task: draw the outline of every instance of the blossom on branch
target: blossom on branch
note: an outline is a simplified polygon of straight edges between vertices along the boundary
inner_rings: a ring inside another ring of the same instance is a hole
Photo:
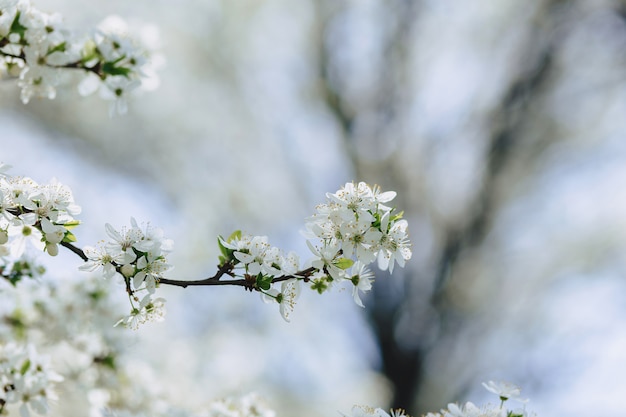
[[[45,250],[51,256],[58,254],[58,245],[76,240],[70,230],[79,224],[74,216],[80,213],[80,207],[75,204],[71,190],[54,179],[48,184],[39,184],[30,178],[24,177],[13,177],[3,174],[0,178],[0,245],[4,245],[16,260],[23,254],[26,247],[26,242],[30,241],[37,250]]]
[[[513,399],[522,402],[527,402],[528,400],[520,397],[521,393],[521,389],[516,385],[509,382],[503,381],[489,381],[486,383],[482,383],[483,387],[489,391],[499,396],[502,401],[505,401],[509,399]]]
[[[146,49],[127,35],[104,29],[97,30],[89,35],[76,35],[63,26],[62,17],[58,14],[48,14],[40,11],[31,5],[29,0],[2,0],[0,4],[0,76],[19,78],[17,83],[21,90],[21,100],[25,105],[34,97],[54,99],[65,72],[83,73],[78,89],[81,96],[100,90],[102,98],[111,101],[110,114],[123,114],[127,112],[127,98],[132,91],[138,89],[148,74],[153,74],[152,62]]]
[[[116,323],[135,329],[141,324],[150,321],[161,321],[165,315],[164,298],[152,299],[160,279],[173,267],[166,261],[166,255],[171,251],[173,244],[171,240],[165,238],[162,230],[147,223],[142,229],[135,219],[130,218],[131,227],[117,230],[111,225],[107,223],[105,229],[111,240],[102,243],[98,248],[92,247],[86,247],[84,253],[87,259],[85,264],[79,267],[80,270],[93,272],[101,268],[104,278],[110,278],[119,274],[124,280],[131,305],[131,313]],[[149,293],[140,300],[136,293],[143,291]]]
[[[395,192],[381,192],[377,186],[371,187],[363,182],[356,184],[347,182],[344,187],[336,192],[327,194],[329,201],[316,207],[316,213],[307,220],[305,237],[321,240],[321,249],[317,250],[319,258],[328,264],[329,254],[324,252],[336,250],[346,257],[352,257],[366,265],[378,258],[380,268],[392,272],[395,262],[402,267],[411,257],[411,252],[406,220],[401,220],[403,213],[395,213],[395,209],[384,205],[395,197]]]
[[[296,279],[289,279],[289,280],[282,282],[280,292],[275,287],[263,293],[263,299],[269,302],[276,301],[279,305],[279,311],[284,320],[288,322],[290,321],[290,316],[294,309],[297,300],[301,291],[300,282]]]

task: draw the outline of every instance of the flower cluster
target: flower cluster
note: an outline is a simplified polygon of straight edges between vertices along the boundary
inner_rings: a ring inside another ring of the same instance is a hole
[[[396,197],[395,191],[381,192],[378,186],[371,187],[362,181],[357,184],[348,183],[334,194],[327,193],[328,203],[317,205],[315,214],[307,220],[307,236],[321,240],[321,247],[311,249],[324,263],[331,278],[342,278],[341,268],[336,268],[336,256],[354,257],[366,265],[378,259],[379,269],[392,271],[395,263],[401,266],[412,256],[408,237],[406,220],[401,220],[403,213],[394,213],[395,209],[384,205]]]
[[[0,285],[0,346],[6,341],[19,341],[20,345],[35,344],[38,352],[51,358],[55,372],[63,376],[63,381],[54,385],[55,391],[64,396],[60,400],[50,404],[52,416],[71,415],[98,416],[98,411],[110,407],[132,410],[142,410],[145,416],[169,416],[178,414],[157,414],[163,394],[154,389],[154,376],[144,370],[149,366],[133,357],[132,346],[136,345],[138,335],[130,334],[122,328],[111,326],[119,317],[124,300],[120,298],[114,282],[95,277],[75,276],[52,276],[48,274],[39,279],[22,282],[15,286]],[[9,416],[19,416],[18,404],[7,405]],[[22,396],[21,387],[17,387],[11,396]],[[72,404],[77,397],[86,400],[78,404]]]
[[[6,268],[8,263],[5,258],[10,257],[15,260],[22,256],[28,240],[37,248],[45,251],[50,255],[55,257],[58,253],[58,247],[60,243],[76,241],[70,230],[79,223],[74,217],[80,212],[80,207],[75,204],[70,189],[54,180],[47,184],[39,184],[27,177],[10,177],[0,172],[0,254],[3,258],[3,272]]]
[[[261,292],[265,301],[275,301],[279,303],[281,314],[286,321],[290,321],[290,315],[300,294],[300,280],[294,277],[298,274],[300,262],[298,256],[293,251],[286,255],[278,248],[270,245],[266,236],[257,236],[243,235],[238,230],[226,240],[220,237],[218,241],[222,254],[220,260],[223,264],[229,261],[243,269],[242,274],[246,282],[250,283],[250,288],[255,288]],[[292,277],[282,281],[281,290],[272,288],[272,284],[283,277]]]
[[[278,303],[281,315],[288,322],[304,283],[320,294],[340,283],[349,283],[356,304],[363,306],[359,293],[371,290],[374,275],[367,265],[377,260],[380,268],[391,272],[396,263],[402,267],[411,256],[406,220],[401,219],[402,214],[385,205],[395,197],[395,192],[385,192],[362,183],[348,183],[334,194],[328,194],[329,202],[317,206],[317,212],[306,222],[307,243],[314,257],[301,267],[298,255],[293,252],[286,253],[269,243],[267,237],[244,235],[238,230],[227,239],[219,237],[218,242],[221,253],[218,273],[213,277],[194,282],[194,285],[243,285],[246,289],[259,292],[264,300]],[[79,224],[73,217],[80,212],[69,189],[55,181],[41,186],[30,178],[6,176],[8,166],[0,163],[0,276],[14,284],[24,276],[36,275],[29,267],[30,263],[20,259],[28,239],[38,248],[53,256],[58,254],[58,246],[62,244],[86,261],[78,269],[91,272],[98,271],[106,278],[117,276],[124,282],[131,306],[131,313],[117,322],[133,329],[148,321],[161,321],[165,314],[165,300],[154,295],[159,282],[186,287],[190,283],[163,278],[172,267],[165,257],[172,249],[172,241],[164,238],[163,231],[148,224],[141,228],[131,217],[131,227],[117,230],[109,224],[104,225],[109,241],[79,249],[71,244],[76,240],[70,229]],[[241,280],[218,282],[224,274]]]
[[[45,347],[44,353],[59,358],[57,350],[63,351],[62,356],[67,359],[59,361],[65,364],[70,363],[73,371],[90,369],[93,376],[95,363],[108,367],[114,363],[118,352],[122,351],[132,336],[121,329],[111,326],[116,321],[122,301],[112,292],[112,283],[99,279],[86,279],[80,276],[73,279],[48,279],[42,276],[40,279],[23,282],[18,286],[0,286],[0,294],[2,298],[0,305],[0,340],[36,341],[39,346]],[[63,374],[66,370],[61,366],[56,366],[57,371]]]
[[[497,395],[500,400],[500,404],[487,404],[480,407],[470,402],[463,404],[450,403],[446,409],[442,409],[439,413],[429,413],[424,417],[532,417],[536,414],[528,411],[523,407],[512,410],[507,410],[504,405],[507,400],[512,399],[524,404],[529,400],[520,398],[521,389],[512,383],[506,382],[498,382],[490,381],[482,385],[489,391]]]
[[[506,382],[498,382],[490,381],[482,384],[487,390],[497,395],[501,401],[499,405],[489,404],[479,407],[470,402],[461,405],[453,403],[448,404],[448,408],[438,413],[429,412],[422,417],[531,417],[536,415],[523,408],[512,410],[507,410],[503,404],[510,399],[525,403],[529,400],[520,398],[521,389],[513,384]],[[366,406],[354,406],[351,411],[350,415],[343,414],[344,417],[409,417],[404,410],[390,410],[390,414],[380,408],[374,408]]]
[[[8,415],[10,407],[14,406],[18,407],[22,416],[28,417],[31,410],[44,415],[48,409],[49,401],[57,398],[53,390],[54,383],[61,381],[61,377],[52,371],[46,360],[38,355],[32,345],[26,347],[11,343],[6,344],[0,344],[0,415]]]
[[[104,277],[109,278],[121,275],[125,283],[131,306],[131,313],[117,323],[136,329],[139,325],[148,321],[161,321],[165,314],[165,300],[161,298],[153,298],[158,283],[163,274],[171,269],[171,265],[167,263],[166,256],[172,249],[172,241],[164,238],[163,231],[148,224],[141,228],[135,219],[131,217],[131,228],[122,228],[119,232],[109,224],[105,225],[106,232],[110,239],[107,243],[102,241],[99,247],[85,247],[84,251],[87,261],[78,268],[84,271],[101,270]],[[144,296],[140,299],[137,294],[143,292]]]
[[[347,282],[352,286],[352,292],[355,302],[362,307],[360,293],[371,290],[374,274],[367,266],[377,260],[380,269],[392,272],[395,263],[403,267],[412,254],[407,232],[407,221],[402,219],[402,213],[395,213],[395,209],[385,205],[395,197],[396,192],[381,192],[378,187],[371,187],[363,182],[357,184],[348,183],[334,194],[329,193],[327,203],[318,205],[315,214],[307,219],[305,236],[313,257],[301,270],[298,256],[293,253],[285,254],[279,249],[269,244],[267,237],[244,235],[237,231],[227,239],[218,239],[222,254],[220,258],[221,266],[229,263],[242,269],[242,275],[250,288],[261,292],[265,300],[278,301],[283,318],[288,321],[300,292],[301,282],[308,283],[311,289],[321,293],[336,285]],[[280,290],[271,286],[280,282]]]
[[[21,89],[21,99],[26,105],[32,97],[55,98],[59,86],[69,70],[83,74],[85,78],[79,86],[79,92],[84,95],[100,90],[102,97],[111,101],[111,112],[125,113],[127,109],[126,101],[128,94],[139,86],[149,64],[146,52],[133,41],[123,35],[96,30],[90,35],[76,35],[63,26],[60,14],[47,14],[31,6],[29,0],[0,0],[0,72],[5,76],[20,78],[18,84]]]
[[[377,260],[380,270],[388,270],[391,274],[396,263],[402,267],[412,254],[407,229],[408,224],[402,217],[402,213],[396,213],[394,208],[385,205],[396,197],[396,193],[392,191],[382,192],[378,186],[371,187],[362,181],[357,184],[348,183],[335,193],[327,193],[328,202],[316,206],[316,213],[307,219],[305,235],[309,247],[315,258],[311,264],[317,271],[313,278],[312,288],[321,293],[336,284],[346,280],[352,283],[354,300],[358,305],[363,306],[359,296],[359,291],[370,291],[373,275],[367,266]]]

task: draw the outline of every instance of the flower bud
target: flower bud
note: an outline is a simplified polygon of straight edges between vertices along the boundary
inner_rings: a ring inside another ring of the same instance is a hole
[[[133,276],[135,272],[135,267],[131,264],[126,264],[121,267],[121,271],[124,276],[127,277]]]
[[[6,230],[0,230],[0,245],[5,244],[8,242],[8,234]]]
[[[48,242],[45,247],[45,249],[51,257],[52,256],[57,256],[58,254],[58,248],[57,244]]]

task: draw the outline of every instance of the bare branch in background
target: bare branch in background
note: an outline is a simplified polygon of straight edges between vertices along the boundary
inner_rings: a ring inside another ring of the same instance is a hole
[[[442,242],[434,271],[432,301],[435,313],[420,316],[415,314],[410,315],[422,321],[431,321],[437,316],[440,326],[449,327],[452,315],[451,306],[446,303],[447,280],[461,253],[468,248],[479,246],[490,227],[490,223],[499,208],[502,178],[512,160],[519,157],[519,148],[525,138],[524,125],[532,123],[530,110],[543,94],[553,73],[554,50],[558,47],[552,33],[540,24],[545,20],[549,26],[554,2],[547,2],[538,10],[535,22],[538,26],[528,31],[528,38],[519,53],[527,67],[519,69],[519,74],[513,77],[498,106],[493,110],[485,134],[486,145],[485,167],[481,188],[466,214],[462,226],[442,231]],[[395,120],[403,115],[397,111],[402,104],[402,91],[409,76],[407,53],[417,16],[417,2],[410,1],[394,2],[393,13],[397,23],[387,41],[384,71],[378,75],[374,102],[351,104],[339,85],[330,78],[332,54],[324,40],[329,23],[341,12],[341,6],[320,1],[317,5],[320,18],[319,49],[320,85],[322,99],[340,127],[344,136],[346,152],[352,162],[355,175],[365,178],[373,172],[392,174],[386,178],[395,189],[402,190],[402,195],[409,195],[408,182],[394,167],[394,156],[374,162],[365,160],[358,155],[355,121],[366,111],[379,115],[370,133],[382,138]],[[401,343],[397,333],[398,321],[404,310],[412,308],[409,275],[418,273],[409,269],[402,272],[405,276],[394,276],[373,295],[373,305],[367,312],[379,343],[383,372],[394,388],[390,407],[415,407],[409,411],[416,415],[427,410],[415,402],[425,378],[424,365],[427,353],[437,347],[437,342]],[[425,333],[436,324],[423,322],[411,324]],[[346,73],[339,76],[349,78],[350,74]]]

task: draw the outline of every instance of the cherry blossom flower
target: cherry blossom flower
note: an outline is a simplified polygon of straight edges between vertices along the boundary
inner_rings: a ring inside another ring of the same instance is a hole
[[[301,292],[300,281],[296,279],[290,279],[281,283],[281,289],[280,293],[277,289],[273,288],[262,294],[265,301],[276,301],[279,305],[279,310],[281,315],[285,321],[289,322],[291,314],[294,310],[296,302]]]
[[[374,276],[373,272],[369,270],[367,266],[359,261],[357,261],[352,268],[352,275],[350,280],[353,285],[352,293],[355,303],[361,307],[365,307],[364,306],[360,298],[359,291],[366,292],[371,291]]]
[[[466,404],[460,405],[452,403],[448,405],[447,410],[442,410],[442,416],[445,417],[507,417],[507,410],[491,405],[487,405],[480,408],[471,402],[467,402]]]
[[[521,389],[516,385],[509,382],[501,381],[491,381],[491,380],[486,383],[482,383],[483,387],[489,391],[497,395],[503,402],[509,399],[513,399],[522,402],[527,402],[529,399],[524,399],[520,397],[521,393]]]
[[[79,266],[79,270],[92,272],[102,268],[102,276],[105,278],[112,278],[116,273],[114,262],[120,264],[124,262],[126,258],[126,254],[122,252],[112,255],[105,247],[97,247],[86,246],[83,250],[88,259],[83,265]]]

